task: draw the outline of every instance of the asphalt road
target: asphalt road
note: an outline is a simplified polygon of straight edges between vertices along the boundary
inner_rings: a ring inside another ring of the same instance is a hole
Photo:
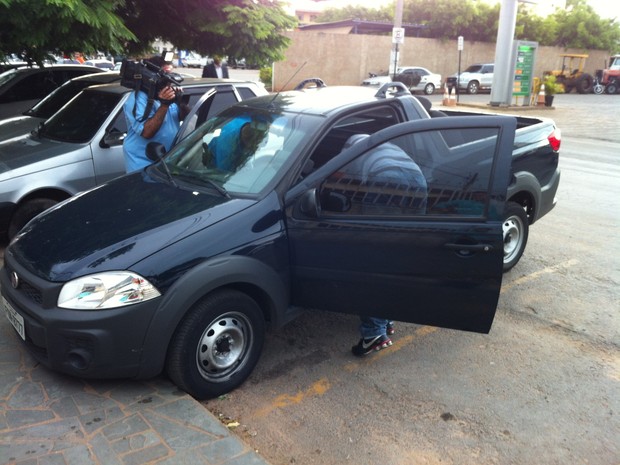
[[[248,382],[227,396],[203,404],[227,423],[232,423],[235,432],[274,465],[297,463],[307,465],[352,463],[359,464],[570,464],[617,465],[620,461],[620,323],[617,315],[620,292],[620,124],[617,119],[620,96],[556,95],[556,109],[540,113],[557,121],[562,130],[561,166],[562,175],[557,208],[531,228],[528,248],[520,263],[505,276],[494,325],[488,336],[399,323],[392,348],[362,359],[353,358],[349,347],[358,340],[357,317],[310,311],[284,328],[269,334],[260,363]],[[461,97],[471,101],[488,101],[489,95]]]

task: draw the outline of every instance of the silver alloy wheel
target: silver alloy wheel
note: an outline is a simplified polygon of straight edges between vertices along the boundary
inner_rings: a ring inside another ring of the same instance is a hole
[[[424,89],[424,93],[427,95],[432,95],[435,91],[435,86],[431,83],[427,83]]]
[[[199,372],[203,378],[213,381],[227,376],[241,368],[245,361],[254,336],[251,323],[243,313],[231,312],[220,316],[207,327],[201,336],[196,351],[196,361]]]
[[[515,215],[512,215],[505,219],[503,223],[503,232],[504,254],[504,263],[510,262],[520,252],[524,238],[523,234],[524,226],[522,219]]]

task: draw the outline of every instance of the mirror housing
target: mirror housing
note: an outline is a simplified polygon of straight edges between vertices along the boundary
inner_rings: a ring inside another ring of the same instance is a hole
[[[154,162],[158,162],[165,156],[166,152],[165,146],[158,142],[149,142],[146,147],[146,154],[148,158]]]

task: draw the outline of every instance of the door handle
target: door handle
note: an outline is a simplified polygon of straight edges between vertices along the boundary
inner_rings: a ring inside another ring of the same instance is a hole
[[[446,243],[445,246],[447,248],[458,251],[471,252],[489,252],[493,250],[493,246],[489,244],[466,244],[450,243]]]

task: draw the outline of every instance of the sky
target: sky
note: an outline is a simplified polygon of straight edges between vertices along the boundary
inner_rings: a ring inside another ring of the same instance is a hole
[[[602,18],[615,18],[620,23],[620,1],[616,0],[587,0],[587,2]],[[337,8],[348,5],[359,5],[371,8],[376,8],[385,5],[395,3],[396,0],[330,0],[322,3],[324,3]],[[287,0],[293,4],[307,4],[312,3],[310,0]],[[538,0],[539,3],[551,3],[551,0]],[[494,0],[486,0],[493,4]],[[500,0],[495,0],[498,4]]]

